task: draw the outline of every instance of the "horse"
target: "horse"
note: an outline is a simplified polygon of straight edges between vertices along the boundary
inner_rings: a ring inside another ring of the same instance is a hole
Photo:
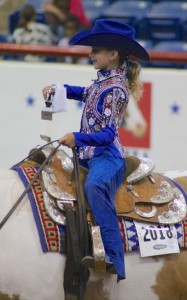
[[[7,294],[11,297],[18,294],[20,300],[47,300],[51,299],[58,300],[66,300],[64,293],[63,284],[64,273],[66,258],[66,254],[48,252],[44,253],[42,249],[28,195],[27,193],[22,201],[6,223],[1,229],[0,236],[1,245],[0,250],[0,290],[2,295]],[[153,300],[162,299],[166,300],[173,299],[179,300],[184,298],[187,292],[185,281],[181,282],[179,274],[182,269],[184,279],[187,272],[186,264],[187,260],[187,253],[185,250],[175,254],[152,257],[141,257],[139,251],[125,252],[126,279],[117,284],[116,275],[100,272],[91,271],[89,280],[86,291],[85,299],[111,300],[115,299],[120,300],[124,299],[128,300],[137,299],[135,300],[149,299]],[[2,219],[12,207],[23,192],[25,188],[17,171],[10,169],[8,170],[0,169],[0,218]],[[173,171],[164,173],[170,178],[176,178],[185,191],[187,192],[187,171]]]

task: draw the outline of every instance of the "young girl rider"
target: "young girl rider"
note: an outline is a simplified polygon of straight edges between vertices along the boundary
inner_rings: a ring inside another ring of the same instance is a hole
[[[110,273],[110,268],[115,270],[118,275],[118,281],[125,278],[124,255],[124,250],[115,207],[115,194],[123,179],[126,165],[124,150],[119,138],[118,131],[123,113],[127,106],[130,93],[136,98],[140,97],[142,90],[142,85],[139,78],[140,70],[139,64],[135,61],[130,60],[130,55],[140,60],[149,61],[149,56],[145,49],[134,39],[135,32],[134,29],[126,24],[107,19],[100,19],[95,22],[93,29],[77,33],[70,41],[70,45],[80,45],[91,46],[90,58],[97,73],[97,79],[88,87],[72,86],[65,84],[68,99],[73,99],[85,102],[79,132],[74,132],[68,133],[59,139],[59,143],[71,148],[77,147],[80,163],[89,169],[85,185],[85,194],[97,224],[100,228],[102,239],[106,253],[107,269]],[[92,256],[87,256],[82,259],[82,263],[89,267],[94,266]],[[47,86],[43,90],[44,99],[51,89],[51,86]]]

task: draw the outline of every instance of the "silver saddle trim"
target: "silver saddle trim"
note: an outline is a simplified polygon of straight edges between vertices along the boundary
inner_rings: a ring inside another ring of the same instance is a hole
[[[150,202],[156,204],[162,204],[170,202],[174,197],[175,196],[175,192],[174,189],[167,181],[163,180],[160,184],[160,189],[158,191],[158,195],[156,195],[150,198]]]
[[[51,197],[61,200],[74,201],[76,201],[75,197],[72,195],[66,192],[64,192],[60,189],[54,183],[54,178],[53,173],[48,172],[43,170],[42,173],[42,177],[46,191],[48,192]]]
[[[147,213],[142,211],[135,206],[134,209],[135,213],[140,216],[146,218],[150,218],[154,216],[155,216],[157,211],[156,206],[153,205],[151,211]]]
[[[184,196],[178,188],[173,188],[174,192],[174,197],[172,201],[168,204],[169,210],[158,215],[158,223],[161,224],[175,224],[181,222],[186,216],[187,211],[187,207],[186,202]],[[63,208],[63,204],[62,202],[60,206],[57,200],[53,199],[47,192],[43,192],[44,203],[46,210],[48,214],[54,222],[62,225],[66,225],[66,218],[63,212],[62,213]],[[156,211],[156,208],[153,204],[151,212],[147,213],[144,212],[139,209],[135,206],[134,211],[139,215],[145,218],[150,218],[155,215]],[[96,256],[96,259],[100,260],[103,256],[103,252],[102,250],[100,254],[99,251]]]
[[[184,195],[182,193],[176,186],[174,189],[173,187],[173,195],[172,199],[168,204],[168,211],[163,212],[158,215],[158,223],[161,224],[175,224],[180,222],[185,219],[187,212],[187,207]],[[157,209],[155,205],[153,205],[152,208],[152,210],[148,213],[142,211],[135,206],[134,209],[135,213],[140,216],[146,218],[150,218],[156,215]]]
[[[53,168],[49,167],[46,167],[45,170],[42,171],[42,176],[43,182],[47,192],[48,192],[50,196],[60,200],[75,201],[76,201],[75,197],[72,195],[66,192],[63,192],[59,187],[55,185],[56,181],[55,174],[54,176]],[[73,162],[71,158],[64,150],[60,149],[56,152],[57,159],[58,158],[59,159],[63,170],[70,174],[72,174],[74,170],[74,167]],[[45,147],[43,150],[44,154],[47,155],[51,152],[50,151],[51,147]]]
[[[139,167],[126,178],[127,182],[130,184],[132,184],[139,181],[145,177],[151,174],[155,167],[155,165],[153,161],[147,158],[143,157],[139,157],[140,161],[140,163]]]
[[[56,153],[57,156],[61,162],[62,168],[63,169],[70,174],[72,174],[74,170],[74,167],[72,159],[64,150],[60,149],[58,149]]]
[[[73,173],[74,169],[74,167],[72,159],[64,150],[60,149],[59,148],[56,152],[56,155],[59,159],[61,163],[63,169],[67,172],[71,174]],[[49,155],[54,148],[51,146],[47,146],[42,149],[42,151],[46,157]]]
[[[176,187],[177,188],[173,188],[174,194],[173,200],[168,204],[169,210],[166,212],[164,212],[158,216],[158,220],[160,224],[175,224],[180,222],[185,219],[187,211],[187,207],[186,203],[185,198],[181,191]]]
[[[43,193],[44,205],[48,215],[55,223],[63,225],[66,225],[66,218],[63,213],[62,210],[61,212],[57,206],[56,207],[55,200],[53,198],[52,199],[48,193],[44,191]]]

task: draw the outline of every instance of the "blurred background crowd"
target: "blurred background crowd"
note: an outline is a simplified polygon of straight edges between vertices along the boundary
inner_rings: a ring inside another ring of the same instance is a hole
[[[0,43],[34,44],[39,45],[50,45],[67,46],[70,38],[77,32],[84,29],[90,29],[97,18],[108,18],[124,22],[132,26],[136,29],[136,38],[147,50],[187,52],[187,1],[157,0],[149,0],[145,1],[137,0],[26,0],[0,0]],[[69,63],[79,63],[84,64],[90,61],[86,58],[78,58],[65,57],[60,60]],[[44,60],[46,58],[27,55],[18,58],[29,61],[38,60]],[[11,57],[5,56],[5,60]]]

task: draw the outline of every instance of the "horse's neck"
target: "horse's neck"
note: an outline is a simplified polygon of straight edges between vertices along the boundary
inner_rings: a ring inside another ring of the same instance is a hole
[[[3,169],[5,168],[1,169],[0,167],[0,180],[3,181],[1,180],[5,181],[11,179],[9,180],[14,179],[15,179],[16,176],[18,178],[20,176],[18,176],[16,171],[9,169]]]
[[[13,170],[5,169],[0,169],[0,196],[1,194],[0,209],[2,211],[6,211],[7,213],[7,209],[9,210],[16,201],[25,188],[17,172]]]

